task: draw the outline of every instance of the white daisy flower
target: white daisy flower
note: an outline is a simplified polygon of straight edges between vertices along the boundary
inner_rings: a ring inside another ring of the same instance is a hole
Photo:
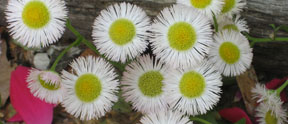
[[[250,67],[252,60],[253,57],[252,48],[250,48],[249,42],[245,36],[241,35],[241,33],[231,30],[225,30],[223,31],[218,33],[214,35],[214,39],[215,41],[210,47],[209,61],[210,61],[215,64],[215,68],[216,66],[220,72],[225,76],[236,76],[241,74],[246,71]]]
[[[9,0],[8,5],[6,11],[6,18],[8,23],[8,27],[9,31],[13,38],[23,45],[29,47],[45,47],[50,44],[54,43],[61,37],[64,32],[65,28],[65,24],[67,17],[67,12],[64,0]]]
[[[224,0],[224,4],[221,12],[223,16],[224,15],[229,17],[233,17],[233,15],[238,14],[242,11],[246,4],[246,0]]]
[[[193,122],[189,120],[189,117],[182,114],[182,113],[176,111],[172,111],[171,110],[167,111],[159,111],[155,113],[151,113],[144,116],[140,119],[140,122],[143,124],[193,124]]]
[[[119,99],[116,94],[118,91],[119,81],[117,80],[117,76],[113,67],[107,62],[100,58],[97,58],[90,56],[86,57],[80,57],[75,60],[71,63],[72,71],[71,73],[64,70],[62,72],[62,77],[64,85],[66,89],[67,93],[62,103],[66,111],[76,117],[80,117],[81,120],[86,120],[97,119],[105,115],[106,112],[111,110],[113,103]]]
[[[218,27],[220,31],[223,30],[233,30],[239,32],[249,32],[249,29],[246,21],[245,20],[240,18],[240,14],[239,16],[238,14],[234,20],[226,16],[220,16],[217,18],[218,24],[219,27]]]
[[[178,0],[175,2],[182,4],[192,7],[196,9],[200,12],[204,14],[212,20],[213,18],[213,12],[216,15],[220,14],[224,3],[223,0]]]
[[[56,72],[46,71],[40,71],[36,69],[31,69],[29,74],[27,78],[28,86],[30,90],[30,91],[34,96],[39,98],[42,100],[43,100],[48,103],[56,104],[62,101],[64,96],[65,90],[63,86],[61,78]]]
[[[174,5],[171,7],[163,9],[154,21],[152,25],[153,38],[150,39],[151,44],[152,42],[153,52],[157,58],[166,63],[174,68],[181,67],[183,68],[193,66],[197,66],[201,63],[208,52],[208,47],[212,41],[212,34],[211,25],[208,19],[202,14],[192,8],[180,5]]]
[[[148,43],[146,41],[150,34],[147,32],[150,28],[150,20],[144,11],[138,6],[127,3],[121,3],[119,4],[115,4],[110,6],[106,9],[101,11],[99,16],[95,19],[92,36],[94,40],[94,44],[101,53],[106,55],[110,59],[114,61],[119,61],[124,62],[128,59],[134,58],[144,52],[147,47]]]
[[[166,96],[169,105],[173,110],[177,110],[189,114],[187,115],[192,115],[205,114],[207,111],[212,109],[216,105],[220,98],[221,89],[222,83],[220,74],[212,65],[207,62],[196,68],[187,68],[183,70],[176,70],[169,72],[168,78],[164,80],[165,85],[164,88],[164,92],[167,93]]]
[[[121,84],[122,84],[123,96],[127,102],[132,102],[133,108],[143,113],[157,112],[161,110],[167,110],[168,106],[168,105],[164,98],[164,93],[162,89],[163,85],[163,80],[165,79],[168,72],[168,69],[163,63],[151,58],[150,56],[145,56],[137,58],[137,61],[133,62],[126,67],[127,71],[123,73],[123,78]]]
[[[263,84],[261,84],[257,83],[255,87],[256,88],[253,88],[251,92],[253,93],[252,95],[253,99],[256,99],[258,104],[259,103],[264,102],[271,106],[273,106],[274,104],[274,106],[279,108],[280,107],[282,106],[280,105],[284,103],[282,102],[280,97],[278,95],[277,97],[277,92],[275,90],[271,90],[267,89],[265,85]]]
[[[286,124],[288,123],[287,118],[287,110],[282,107],[283,102],[279,99],[281,101],[276,104],[261,103],[256,109],[256,116],[258,119],[259,124]]]
[[[251,92],[253,93],[252,95],[253,99],[257,99],[257,103],[264,102],[262,101],[266,101],[270,98],[274,98],[270,96],[273,94],[273,91],[270,90],[265,87],[265,85],[257,83],[255,87],[256,88],[253,88]]]

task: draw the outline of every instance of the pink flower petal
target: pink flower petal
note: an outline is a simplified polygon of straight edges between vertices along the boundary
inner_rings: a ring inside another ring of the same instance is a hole
[[[8,122],[18,122],[23,121],[23,120],[20,114],[18,113],[15,114],[15,115],[8,120]]]
[[[242,99],[242,95],[240,91],[241,90],[238,90],[235,95],[234,98],[233,102],[238,102]]]
[[[52,123],[53,115],[53,104],[50,104],[46,103],[35,97],[31,94],[26,81],[27,76],[29,71],[29,68],[21,66],[18,66],[15,71],[14,70],[11,74],[10,87],[10,96],[11,102],[13,106],[15,109],[27,124],[50,124]]]
[[[237,107],[233,107],[235,108],[226,108],[219,111],[219,113],[223,119],[224,118],[226,120],[231,121],[229,122],[235,123],[243,118],[247,119],[246,120],[246,124],[252,124],[251,120],[250,119],[246,113],[241,109]]]

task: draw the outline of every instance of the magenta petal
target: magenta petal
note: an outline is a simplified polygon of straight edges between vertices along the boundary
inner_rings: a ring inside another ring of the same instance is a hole
[[[11,74],[10,87],[10,96],[11,102],[13,106],[15,109],[27,124],[50,124],[52,123],[53,115],[53,107],[54,105],[46,103],[35,97],[31,94],[27,84],[26,80],[29,70],[29,68],[21,66],[18,66],[15,71],[14,70]]]
[[[235,95],[234,98],[233,102],[238,102],[242,99],[242,95],[240,91],[241,90],[238,90]]]
[[[18,122],[23,121],[23,120],[20,114],[18,113],[15,114],[15,115],[8,120],[8,122]]]
[[[245,112],[241,109],[237,107],[233,107],[235,108],[226,108],[219,111],[219,113],[223,119],[224,118],[226,120],[231,121],[229,122],[235,123],[243,118],[247,119],[246,120],[246,124],[252,124],[251,120],[250,119],[246,113],[247,112]]]

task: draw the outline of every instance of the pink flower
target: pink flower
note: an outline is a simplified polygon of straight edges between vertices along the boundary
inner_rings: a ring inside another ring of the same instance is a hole
[[[18,113],[8,120],[9,121],[20,121],[24,120],[25,123],[30,124],[50,124],[52,123],[53,115],[53,109],[54,105],[53,104],[49,104],[35,97],[31,94],[29,89],[28,87],[28,83],[26,82],[27,76],[29,72],[29,68],[21,66],[18,66],[15,71],[14,70],[11,74],[10,87],[10,96],[11,102],[13,106],[17,112]]]
[[[232,107],[234,108],[226,108],[219,111],[219,113],[223,119],[224,118],[226,120],[231,121],[229,122],[235,123],[239,121],[243,118],[247,119],[246,120],[246,124],[252,124],[252,123],[250,119],[246,113],[241,109],[237,107]]]
[[[266,88],[269,89],[273,89],[274,90],[278,88],[284,83],[285,83],[286,80],[288,80],[288,77],[282,79],[278,79],[276,78],[265,84]],[[285,90],[283,90],[280,95],[281,99],[283,102],[287,102],[288,100],[287,93],[286,95]]]

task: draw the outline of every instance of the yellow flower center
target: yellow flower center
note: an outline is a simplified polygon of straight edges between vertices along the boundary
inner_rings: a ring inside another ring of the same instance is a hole
[[[189,23],[183,22],[179,22],[174,24],[169,28],[168,35],[168,39],[171,47],[179,51],[185,51],[191,48],[195,44],[197,35],[194,29]]]
[[[191,3],[193,7],[201,9],[206,8],[209,4],[210,6],[210,4],[212,0],[190,0]]]
[[[225,0],[225,1],[224,5],[222,9],[222,13],[226,13],[230,11],[231,9],[232,11],[232,7],[233,9],[236,3],[236,0]]]
[[[111,39],[115,44],[123,46],[124,45],[132,41],[136,34],[136,30],[134,25],[130,20],[124,19],[119,19],[115,21],[111,24],[109,31],[109,35]]]
[[[180,81],[180,92],[186,97],[191,98],[195,98],[201,96],[204,91],[206,86],[204,77],[200,74],[198,72],[192,71],[190,72],[188,72],[183,75]]]
[[[229,31],[233,30],[239,32],[239,30],[237,26],[233,24],[230,24],[223,26],[222,30],[231,30]]]
[[[60,88],[60,84],[57,85],[53,84],[49,83],[51,82],[46,82],[42,79],[40,75],[39,74],[38,79],[41,85],[45,88],[49,90],[56,90]]]
[[[25,6],[22,13],[22,17],[24,24],[31,28],[36,29],[38,29],[44,27],[50,20],[50,14],[48,9],[45,4],[41,1],[35,0],[28,2]]]
[[[97,98],[101,93],[102,87],[101,83],[97,76],[96,76],[92,74],[83,74],[85,75],[81,75],[77,80],[75,86],[75,91],[76,95],[81,101],[86,102],[91,102]]]
[[[162,74],[158,71],[150,71],[145,73],[139,78],[138,83],[138,85],[142,93],[146,96],[153,97],[161,94],[162,92],[162,86],[163,86],[162,82],[164,78],[163,78]]]
[[[220,56],[225,62],[229,64],[233,64],[237,62],[239,60],[240,56],[240,51],[238,47],[234,44],[228,41],[223,43],[221,44],[223,45],[221,45],[219,50]]]
[[[271,111],[268,111],[265,116],[265,120],[266,124],[277,124],[277,117],[276,119],[275,115],[272,114]]]

